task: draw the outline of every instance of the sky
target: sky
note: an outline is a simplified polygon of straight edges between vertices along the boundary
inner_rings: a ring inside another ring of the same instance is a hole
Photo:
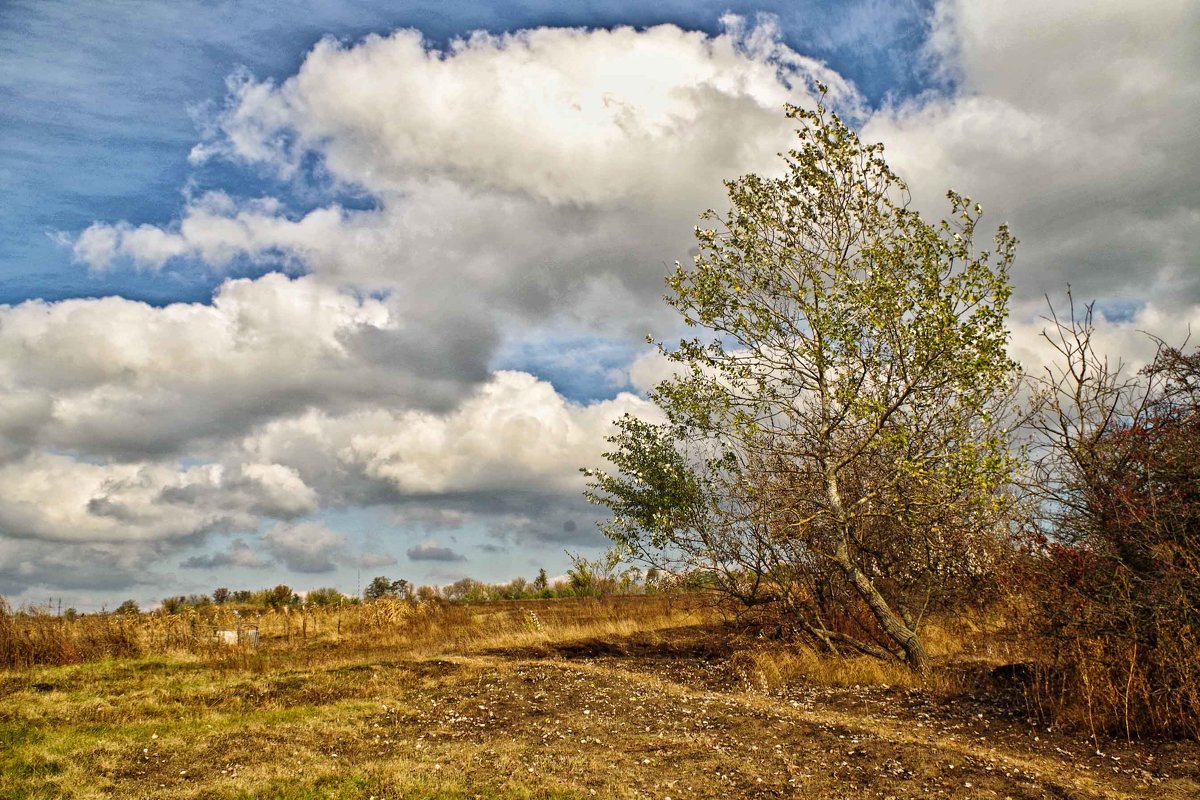
[[[229,587],[359,588],[377,574],[424,584],[564,573],[570,552],[592,557],[605,547],[578,468],[599,465],[612,420],[625,412],[654,416],[645,394],[666,372],[645,337],[669,341],[679,325],[661,299],[665,273],[690,255],[699,213],[724,207],[723,179],[776,172],[793,136],[783,104],[813,105],[815,80],[830,86],[829,101],[871,141],[881,141],[923,215],[937,220],[951,188],[982,203],[986,227],[1008,222],[1021,242],[1013,273],[1012,352],[1031,372],[1040,369],[1046,296],[1097,302],[1101,346],[1134,367],[1152,351],[1146,332],[1180,343],[1200,320],[1200,7],[1184,0],[1013,2],[564,3],[194,2],[17,2],[0,5],[0,560],[0,592],[16,605],[58,601],[83,610]]]

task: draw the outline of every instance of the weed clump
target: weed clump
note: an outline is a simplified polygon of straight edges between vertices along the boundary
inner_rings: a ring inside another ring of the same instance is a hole
[[[136,621],[124,615],[103,615],[92,617],[54,617],[47,614],[13,612],[6,599],[0,596],[0,669],[26,668],[38,665],[64,665],[117,657],[135,657],[144,652],[139,639]]]

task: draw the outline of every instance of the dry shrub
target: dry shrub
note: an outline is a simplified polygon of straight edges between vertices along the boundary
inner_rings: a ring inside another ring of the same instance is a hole
[[[1043,564],[1052,578],[1046,582],[1047,613],[1039,620],[1039,631],[1049,646],[1051,661],[1039,702],[1060,714],[1085,718],[1091,730],[1117,731],[1129,737],[1155,733],[1200,738],[1200,460],[1200,351],[1190,356],[1164,348],[1144,372],[1153,387],[1141,414],[1109,426],[1094,441],[1082,461],[1080,503],[1065,529],[1069,537],[1048,547]]]
[[[1083,726],[1093,733],[1115,733],[1130,739],[1154,734],[1200,739],[1200,614],[1196,613],[1200,571],[1194,564],[1190,588],[1163,584],[1161,570],[1152,586],[1131,577],[1128,567],[1062,548],[1046,565],[1060,581],[1043,588],[1044,606],[1030,620],[1030,640],[1036,652],[1034,680],[1027,692],[1031,705],[1043,719]],[[1089,566],[1073,574],[1059,562],[1064,560]],[[1070,580],[1061,581],[1065,568]]]
[[[5,598],[0,597],[0,668],[24,668],[40,665],[62,665],[113,657],[131,657],[139,655],[142,651],[135,622],[123,616],[85,617],[70,619],[31,613],[13,613]]]
[[[1046,409],[1034,428],[1042,435],[1035,484],[1042,503],[1042,524],[1034,535],[1030,586],[1041,605],[1030,618],[1030,633],[1040,661],[1031,695],[1035,709],[1048,718],[1086,725],[1093,733],[1114,732],[1130,738],[1147,735],[1200,737],[1200,459],[1200,349],[1189,355],[1160,343],[1154,361],[1132,379],[1093,349],[1092,308],[1079,315],[1072,304],[1070,317],[1057,323],[1045,336],[1063,358],[1044,381]]]

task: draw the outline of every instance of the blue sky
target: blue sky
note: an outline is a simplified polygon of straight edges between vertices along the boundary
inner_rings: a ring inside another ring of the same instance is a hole
[[[654,415],[644,393],[666,373],[643,338],[671,338],[677,325],[661,301],[663,274],[688,252],[697,213],[722,203],[721,179],[773,169],[790,140],[782,103],[812,103],[812,81],[830,83],[832,100],[873,140],[883,141],[922,213],[941,214],[947,187],[980,199],[991,223],[1010,221],[1022,243],[1014,279],[1013,354],[1036,369],[1042,299],[1070,283],[1078,296],[1099,301],[1107,346],[1134,364],[1147,353],[1142,329],[1170,338],[1200,319],[1197,152],[1191,135],[1200,112],[1199,13],[1186,3],[1020,2],[987,8],[970,2],[610,3],[58,3],[41,0],[0,6],[0,376],[0,591],[21,603],[54,594],[83,609],[229,585],[354,588],[361,572],[440,584],[467,575],[492,581],[566,570],[566,550],[597,553],[596,511],[581,502],[578,467],[598,463],[610,419],[624,412]]]

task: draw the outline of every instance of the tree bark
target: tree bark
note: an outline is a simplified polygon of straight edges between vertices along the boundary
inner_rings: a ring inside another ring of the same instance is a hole
[[[837,562],[843,571],[853,584],[857,592],[867,604],[875,618],[889,638],[896,642],[904,652],[906,662],[913,671],[924,676],[928,671],[928,656],[917,632],[908,626],[895,612],[867,576],[850,561],[847,554],[839,552]]]
[[[851,561],[849,546],[850,539],[849,522],[841,497],[838,476],[827,463],[825,476],[827,496],[839,531],[840,541],[833,558],[867,605],[886,635],[900,647],[905,655],[905,661],[914,672],[924,676],[928,670],[928,656],[917,632],[908,626],[892,608],[868,577]]]

